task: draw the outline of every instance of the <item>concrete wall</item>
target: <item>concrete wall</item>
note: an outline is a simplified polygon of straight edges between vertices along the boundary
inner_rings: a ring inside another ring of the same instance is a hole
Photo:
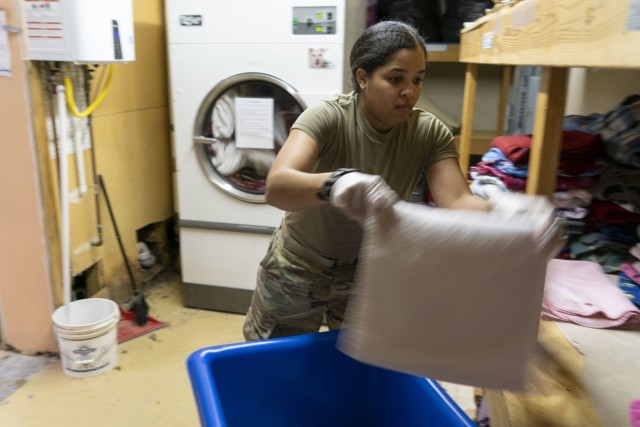
[[[570,70],[568,86],[567,102],[565,111],[566,115],[588,115],[592,113],[605,113],[611,110],[628,95],[640,93],[640,70],[615,70],[575,68]]]
[[[423,88],[423,95],[444,113],[443,121],[449,125],[454,124],[460,125],[462,113],[466,64],[460,63],[442,63],[432,62],[428,66]],[[502,67],[491,65],[480,65],[478,72],[478,79],[473,128],[474,130],[495,131],[497,126],[498,107],[502,75]],[[438,115],[438,111],[430,110]],[[447,116],[452,119],[447,120]]]
[[[640,92],[640,70],[571,68],[569,75],[565,114],[588,115],[592,113],[605,113],[613,108],[626,96]],[[431,63],[428,68],[422,95],[443,112],[444,118],[450,117],[449,122],[459,122],[462,114],[463,86],[465,65],[454,63]],[[479,72],[473,130],[495,130],[498,116],[498,105],[501,80],[501,67],[492,65],[479,65]]]

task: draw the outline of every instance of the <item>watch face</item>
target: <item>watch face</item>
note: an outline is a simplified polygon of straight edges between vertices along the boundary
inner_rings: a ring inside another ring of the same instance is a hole
[[[332,176],[324,182],[322,193],[322,199],[326,201],[329,201],[332,187],[336,180],[336,178]]]

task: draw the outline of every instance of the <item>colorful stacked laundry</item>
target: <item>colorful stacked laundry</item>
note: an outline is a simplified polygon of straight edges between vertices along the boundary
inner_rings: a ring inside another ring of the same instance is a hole
[[[629,250],[640,241],[640,179],[640,95],[631,95],[624,99],[610,111],[605,114],[593,114],[589,116],[566,116],[564,123],[565,129],[575,129],[601,136],[605,150],[605,155],[602,159],[606,162],[606,166],[599,175],[596,183],[588,189],[594,198],[590,206],[589,214],[585,219],[586,233],[570,244],[570,258],[590,260],[600,263],[608,274],[619,272],[624,264],[634,262]]]
[[[596,118],[592,125],[593,131],[601,136],[605,144],[605,149],[608,156],[620,164],[638,168],[640,168],[640,95],[635,94],[629,96],[624,99],[613,109],[601,117]]]
[[[603,152],[601,136],[575,130],[573,131],[563,131],[560,159],[557,181],[557,190],[562,191],[581,188],[587,188],[593,186],[597,180],[597,176],[604,169],[605,165],[600,159]],[[532,135],[506,135],[493,138],[489,151],[484,154],[480,162],[470,168],[471,177],[475,180],[487,177],[495,177],[501,179],[508,190],[523,191],[526,187],[526,182],[528,175],[528,165],[532,139]]]
[[[556,191],[553,195],[553,201],[555,208],[556,217],[560,218],[566,230],[570,242],[577,240],[585,233],[587,222],[587,218],[590,214],[590,208],[594,197],[588,189],[571,189],[564,191]],[[559,257],[567,258],[571,258],[568,245]]]
[[[632,247],[629,251],[630,255],[634,258],[632,262],[625,262],[620,265],[620,272],[618,276],[618,286],[631,301],[638,306],[640,306],[640,242]]]
[[[615,273],[619,272],[622,264],[632,261],[633,257],[629,251],[632,246],[640,241],[638,234],[638,225],[633,223],[597,222],[590,226],[590,230],[574,238],[568,247],[568,256],[563,256],[563,258],[594,261],[601,265],[606,273]],[[593,201],[591,213],[596,219],[600,202],[596,200]]]
[[[601,264],[605,273],[619,273],[622,265],[634,261],[628,250],[640,241],[640,137],[640,95],[632,95],[625,98],[610,111],[605,114],[595,113],[587,116],[573,115],[564,117],[561,149],[556,188],[553,198],[556,209],[556,216],[562,219],[569,236],[569,242],[558,258],[591,261]],[[494,138],[490,149],[478,164],[470,168],[471,188],[475,194],[488,199],[503,191],[525,191],[528,172],[528,164],[532,138],[528,135],[511,135]]]
[[[564,220],[567,231],[570,235],[580,235],[584,233],[586,222],[593,196],[589,189],[597,183],[599,174],[605,169],[606,163],[603,159],[604,151],[601,136],[580,130],[565,130],[562,134],[562,143],[554,202],[556,206],[556,215]],[[481,162],[470,168],[470,174],[472,178],[471,189],[473,193],[487,199],[494,197],[497,193],[507,191],[525,191],[528,174],[528,164],[532,141],[532,135],[497,136],[492,140],[490,149],[483,155]],[[568,254],[568,248],[564,251]]]

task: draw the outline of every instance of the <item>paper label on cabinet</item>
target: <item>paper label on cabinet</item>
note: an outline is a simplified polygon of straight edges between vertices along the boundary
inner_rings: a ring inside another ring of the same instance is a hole
[[[629,31],[640,31],[640,0],[630,0],[629,10],[629,14],[627,19],[627,23],[626,30]]]
[[[482,34],[481,49],[489,49],[493,48],[494,37],[494,33],[492,32],[486,32]]]
[[[517,29],[523,27],[534,22],[536,18],[536,0],[529,0],[519,4],[514,8],[512,17],[511,22],[511,29]]]
[[[427,49],[429,52],[433,52],[437,51],[439,52],[443,52],[447,51],[449,47],[447,44],[437,43],[428,43],[427,45]]]

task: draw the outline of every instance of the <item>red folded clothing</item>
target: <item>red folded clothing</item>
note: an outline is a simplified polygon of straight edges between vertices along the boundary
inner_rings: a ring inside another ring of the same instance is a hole
[[[513,134],[515,135],[503,135],[493,138],[490,145],[501,150],[509,160],[515,164],[525,164],[528,162],[532,139],[532,135]]]
[[[609,200],[602,200],[594,198],[591,205],[591,211],[597,223],[604,224],[629,224],[640,223],[640,215],[625,209],[618,204]]]
[[[562,131],[561,159],[567,160],[572,159],[596,159],[603,151],[603,143],[600,136],[580,131],[572,130],[574,131]],[[491,142],[491,147],[495,147],[501,150],[507,157],[511,161],[515,164],[524,164],[528,163],[532,140],[532,135],[517,135],[505,135],[495,137]]]

